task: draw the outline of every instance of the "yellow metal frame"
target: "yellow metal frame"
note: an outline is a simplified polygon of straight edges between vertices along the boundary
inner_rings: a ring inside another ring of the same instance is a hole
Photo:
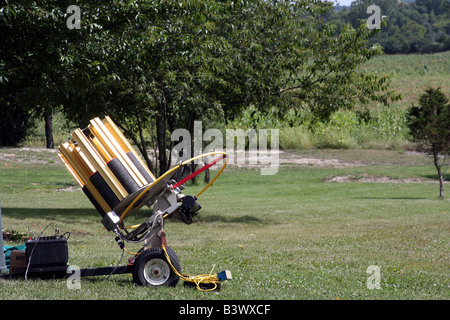
[[[96,119],[91,120],[91,125],[88,127],[96,139],[98,139],[101,145],[104,146],[105,151],[107,151],[111,158],[117,158],[127,170],[130,174],[135,182],[136,181],[139,187],[144,186],[147,182],[137,169],[120,145],[99,118],[94,118]]]
[[[138,201],[153,187],[169,175],[177,170],[182,166],[186,165],[194,161],[208,156],[221,154],[226,159],[222,168],[205,188],[198,193],[197,197],[210,187],[225,168],[228,162],[225,152],[213,152],[196,156],[177,165],[156,179],[152,173],[146,166],[134,149],[111,119],[107,116],[102,120],[98,118],[91,119],[89,126],[83,130],[79,128],[75,130],[72,134],[73,139],[59,146],[59,157],[70,173],[81,187],[86,187],[91,194],[105,212],[109,212],[114,209],[109,206],[89,179],[94,173],[98,172],[102,177],[120,201],[130,196],[117,178],[108,166],[107,163],[113,159],[118,159],[133,179],[142,190],[137,193],[134,199],[128,198],[129,204],[121,214],[120,221],[121,223]],[[128,156],[127,152],[132,152],[153,180],[147,181]],[[85,134],[84,130],[89,130],[89,134]]]
[[[91,182],[89,178],[93,173],[91,170],[94,168],[90,168],[90,164],[86,163],[80,155],[80,151],[72,147],[71,143],[65,143],[59,146],[60,153],[59,157],[69,171],[82,188],[86,187],[105,212],[109,212],[112,210]]]
[[[118,143],[121,148],[125,153],[132,152],[138,160],[142,166],[142,167],[146,168],[145,164],[125,137],[115,124],[110,118],[111,117],[107,116],[102,121],[106,128],[109,132],[114,140]],[[146,181],[142,176],[142,181],[148,184],[156,180],[156,178],[150,170],[148,170],[149,175],[152,177],[153,181]],[[140,174],[136,168],[136,175]],[[135,168],[135,166],[130,165],[131,168]]]
[[[120,201],[126,198],[129,194],[108,166],[108,162],[117,158],[140,188],[141,188],[157,180],[137,154],[111,119],[107,117],[102,120],[98,118],[91,119],[89,126],[83,130],[79,128],[73,132],[71,140],[59,146],[59,158],[77,182],[83,188],[85,186],[106,213],[112,210],[94,186],[90,180],[91,175],[97,172],[99,173]],[[126,153],[131,151],[134,154],[144,169],[148,172],[153,181],[147,181],[131,160]],[[89,129],[89,135],[83,132]]]

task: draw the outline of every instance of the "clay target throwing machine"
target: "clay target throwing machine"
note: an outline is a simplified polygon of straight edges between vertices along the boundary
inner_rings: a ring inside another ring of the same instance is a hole
[[[126,243],[137,243],[143,247],[130,258],[128,265],[114,268],[81,269],[81,276],[108,274],[132,273],[134,282],[143,286],[175,286],[180,279],[194,283],[199,287],[199,283],[210,284],[209,288],[215,289],[219,283],[232,278],[228,270],[214,275],[206,275],[194,277],[181,273],[179,260],[175,253],[167,244],[164,222],[169,216],[188,224],[201,208],[198,198],[218,177],[223,172],[228,160],[225,152],[215,152],[201,155],[177,164],[172,168],[157,178],[150,171],[112,120],[107,116],[102,120],[98,118],[92,119],[86,128],[74,130],[72,139],[59,146],[59,157],[85,194],[101,216],[101,222],[106,230],[115,234],[115,238],[121,249],[130,253],[125,247]],[[220,162],[224,163],[214,178],[195,196],[183,194],[185,183],[203,171]],[[145,205],[152,209],[151,216],[142,223],[131,227],[125,227],[124,220]],[[175,178],[182,168],[195,160],[214,158],[210,162],[186,177],[176,182]]]

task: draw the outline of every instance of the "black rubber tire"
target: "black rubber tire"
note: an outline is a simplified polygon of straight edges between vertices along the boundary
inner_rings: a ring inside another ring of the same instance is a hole
[[[166,258],[162,248],[151,248],[141,252],[134,261],[132,274],[134,282],[141,286],[151,286],[155,287],[162,286],[166,286],[175,287],[179,281],[179,277],[171,268]],[[167,248],[167,252],[172,264],[179,273],[181,273],[181,269],[179,260],[176,254],[171,248]]]

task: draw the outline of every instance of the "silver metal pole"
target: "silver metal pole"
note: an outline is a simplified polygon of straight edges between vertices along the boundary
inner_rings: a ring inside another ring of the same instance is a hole
[[[3,247],[3,239],[2,224],[1,205],[0,203],[0,274],[7,273],[7,269]]]

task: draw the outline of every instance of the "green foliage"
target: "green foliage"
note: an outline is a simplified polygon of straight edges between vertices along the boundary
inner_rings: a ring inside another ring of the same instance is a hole
[[[0,146],[16,146],[26,138],[33,128],[33,119],[31,111],[25,109],[16,102],[12,97],[11,99],[4,101],[4,103],[0,103]]]
[[[21,97],[21,105],[39,107],[45,115],[61,105],[68,119],[83,126],[94,116],[110,115],[139,148],[152,171],[165,171],[170,163],[165,151],[171,147],[169,132],[177,128],[186,128],[192,132],[194,121],[214,117],[227,121],[238,117],[243,109],[253,104],[262,115],[276,110],[280,115],[292,107],[310,106],[316,119],[327,119],[337,110],[369,101],[386,102],[396,97],[389,89],[389,77],[360,71],[357,66],[381,53],[380,46],[368,46],[368,39],[377,32],[370,31],[362,24],[355,27],[347,26],[337,36],[333,25],[327,23],[323,16],[333,8],[328,3],[314,0],[297,2],[256,0],[231,2],[215,1],[162,1],[144,2],[133,0],[114,1],[114,6],[108,3],[87,1],[80,4],[82,15],[81,29],[68,30],[65,25],[67,17],[65,10],[69,3],[53,1],[38,4],[32,0],[10,5],[15,15],[2,21],[8,32],[3,34],[2,52],[8,53],[2,60],[2,77],[9,81],[2,83],[2,96]],[[148,159],[148,146],[156,150],[154,159]]]
[[[6,130],[2,132],[4,145],[16,145],[23,141],[35,119],[57,109],[61,101],[61,96],[67,94],[60,90],[60,84],[67,76],[67,70],[62,69],[60,59],[66,47],[68,37],[67,28],[65,24],[65,10],[69,3],[54,0],[36,3],[36,1],[9,1],[1,7],[1,14],[0,27],[2,31],[0,38],[0,108],[2,112],[2,122],[10,122],[10,126],[17,128],[17,130]]]
[[[376,1],[368,0],[358,0],[352,3],[350,9],[337,11],[330,14],[329,19],[338,25],[338,30],[347,23],[351,23],[354,27],[358,25],[360,20],[366,20],[371,15],[366,12],[368,6],[374,4],[380,7],[381,15],[386,17],[387,25],[381,27],[381,31],[370,40],[370,43],[378,43],[382,46],[385,53],[427,53],[440,52],[450,50],[450,2],[446,0],[419,0],[407,3],[403,1],[381,0]]]
[[[420,97],[419,102],[420,106],[413,106],[410,110],[408,116],[408,125],[414,142],[417,142],[422,151],[432,154],[437,153],[448,152],[450,145],[450,105],[449,100],[441,90],[440,88],[429,88]]]
[[[228,124],[228,128],[239,128],[243,130],[273,128],[279,129],[280,148],[286,150],[298,149],[329,148],[345,149],[354,148],[387,149],[410,148],[408,141],[409,135],[406,123],[407,108],[398,105],[384,106],[380,104],[373,107],[359,110],[340,110],[333,113],[327,121],[318,121],[311,110],[305,109],[298,111],[291,109],[280,118],[274,113],[264,117],[252,107],[245,110],[240,117]]]
[[[408,116],[408,125],[410,129],[413,140],[417,143],[421,151],[433,156],[434,164],[437,170],[440,183],[440,197],[444,200],[444,191],[443,174],[441,168],[445,164],[445,160],[450,152],[450,105],[449,100],[441,90],[440,88],[435,89],[429,88],[420,96],[419,103],[419,107],[413,106],[410,110]]]

